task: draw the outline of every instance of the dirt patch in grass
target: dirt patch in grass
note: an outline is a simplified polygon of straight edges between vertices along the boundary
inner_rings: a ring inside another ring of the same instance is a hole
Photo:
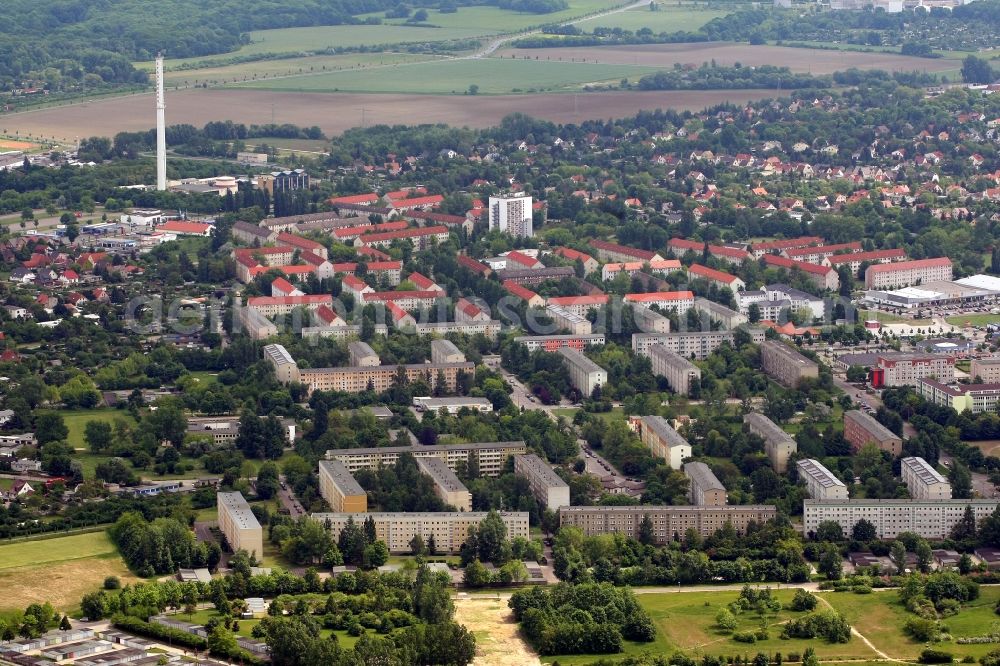
[[[119,557],[115,555],[75,560],[54,564],[5,569],[0,572],[0,610],[21,609],[32,603],[43,603],[47,601],[61,611],[71,611],[78,608],[83,594],[100,589],[107,576],[118,576],[124,584],[136,582],[140,580],[129,572]]]
[[[0,151],[18,151],[16,150],[24,151],[33,150],[39,147],[38,144],[24,141],[5,139],[0,139]]]
[[[502,599],[479,597],[460,597],[455,600],[455,620],[475,635],[477,648],[473,666],[541,666],[541,660],[519,634],[517,625],[507,604],[506,598]]]

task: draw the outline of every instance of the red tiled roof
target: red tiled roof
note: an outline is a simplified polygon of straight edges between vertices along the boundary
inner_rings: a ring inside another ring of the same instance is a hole
[[[679,300],[694,300],[694,295],[692,291],[672,291],[670,292],[656,292],[640,294],[628,294],[624,296],[624,301],[645,302]]]
[[[456,302],[456,310],[460,310],[471,317],[486,313],[482,309],[465,298],[463,297]]]
[[[906,254],[905,250],[900,248],[862,252],[831,256],[827,259],[833,265],[844,263],[860,262],[885,259],[905,258]]]
[[[365,301],[390,301],[408,299],[432,300],[441,297],[441,292],[420,290],[415,291],[407,290],[402,291],[376,292],[365,294]]]
[[[933,258],[892,263],[888,264],[879,264],[870,266],[868,270],[877,273],[902,270],[944,266],[952,266],[951,260],[946,257],[940,257],[938,258]]]
[[[474,272],[482,274],[490,271],[489,267],[465,255],[457,255],[457,262],[464,267]]]
[[[326,262],[327,260],[309,250],[302,250],[299,255],[300,259],[306,262],[312,266],[319,266]]]
[[[422,206],[429,206],[441,203],[445,198],[441,195],[431,195],[427,196],[399,199],[390,202],[390,207],[395,208],[404,208]]]
[[[529,268],[534,268],[539,262],[539,260],[531,257],[515,250],[509,252],[506,256],[507,261],[513,261],[516,263]]]
[[[162,224],[157,227],[157,231],[166,231],[178,233],[199,234],[203,234],[210,229],[212,225],[202,223],[182,221],[173,220]]]
[[[436,286],[435,282],[418,272],[414,271],[407,276],[406,280],[411,282],[417,286],[421,290],[429,291],[431,287]]]
[[[379,260],[387,260],[391,259],[390,255],[376,248],[364,246],[356,248],[356,252],[359,257],[368,257]]]
[[[367,234],[360,239],[365,243],[377,242],[389,240],[435,235],[448,232],[447,227],[441,226],[426,227],[406,229],[399,231],[371,234]]]
[[[700,264],[695,263],[688,267],[688,273],[699,277],[703,277],[712,281],[721,282],[730,284],[739,278],[728,273],[711,268]]]
[[[325,304],[316,309],[316,315],[328,325],[341,318],[332,310],[333,309]]]
[[[625,254],[629,256],[633,256],[639,259],[650,260],[657,254],[654,252],[621,245],[603,240],[594,239],[589,242],[590,246],[598,249]]]
[[[397,322],[409,315],[399,305],[392,301],[385,302],[385,307],[392,317],[394,322]]]
[[[352,274],[344,275],[342,282],[343,286],[359,291],[369,286],[363,280]]]
[[[272,293],[275,288],[287,295],[296,289],[289,281],[282,277],[278,277],[271,283]]]
[[[277,268],[288,276],[297,275],[303,275],[315,272],[316,268],[315,266],[306,264],[308,265],[288,265],[279,267]]]
[[[377,193],[372,192],[372,193],[335,197],[328,200],[328,203],[335,206],[338,204],[365,204],[378,202],[380,198]]]
[[[538,296],[538,294],[510,280],[505,280],[502,284],[505,289],[510,293],[526,301],[529,301]]]
[[[767,254],[762,258],[768,265],[784,268],[790,270],[796,268],[804,272],[820,275],[825,275],[830,272],[832,268],[811,263],[791,260],[781,256]]]
[[[812,254],[820,253],[831,254],[848,250],[858,250],[862,247],[859,241],[828,245],[822,245],[788,249],[785,254],[790,258]]]
[[[554,253],[572,261],[580,260],[585,263],[594,259],[590,255],[570,248],[562,247],[558,247],[553,250]]]
[[[606,305],[609,297],[605,294],[591,295],[560,297],[552,297],[547,300],[547,304],[563,306],[586,305]]]
[[[297,248],[311,250],[324,250],[325,247],[322,243],[293,234],[286,232],[282,232],[278,234],[276,241],[280,241]]]
[[[817,245],[823,242],[823,238],[816,236],[806,236],[797,238],[762,242],[752,244],[751,248],[754,252],[786,249],[804,247],[812,245]]]
[[[258,297],[252,297],[247,300],[247,306],[281,305],[289,305],[332,304],[332,296],[328,294],[316,294],[311,295],[273,297],[264,296]]]

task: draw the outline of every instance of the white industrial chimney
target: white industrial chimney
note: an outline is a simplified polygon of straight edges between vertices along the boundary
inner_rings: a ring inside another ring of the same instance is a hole
[[[165,127],[165,106],[163,72],[163,59],[162,54],[158,54],[156,60],[156,85],[157,89],[156,98],[156,133],[157,144],[156,151],[157,185],[157,190],[163,191],[167,190],[166,179],[166,150]]]

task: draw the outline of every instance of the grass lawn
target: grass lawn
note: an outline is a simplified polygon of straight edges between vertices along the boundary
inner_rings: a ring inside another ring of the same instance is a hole
[[[924,643],[912,640],[903,634],[902,625],[913,615],[907,612],[900,602],[896,591],[886,591],[867,595],[856,595],[848,593],[827,593],[822,595],[832,606],[844,614],[848,621],[860,631],[878,648],[890,657],[898,659],[914,659],[926,647]],[[967,637],[988,634],[997,617],[993,609],[1000,597],[1000,589],[993,587],[982,587],[980,598],[968,605],[957,615],[942,620],[955,638]],[[962,645],[952,642],[938,644],[934,647],[953,653],[957,660],[966,655],[977,658],[997,648],[996,644]]]
[[[62,417],[68,431],[67,441],[75,448],[79,449],[87,447],[84,438],[84,433],[87,422],[92,420],[109,422],[113,425],[116,420],[122,420],[131,425],[136,425],[135,421],[127,411],[107,408],[95,409],[59,410],[58,414]]]
[[[25,608],[29,603],[50,601],[57,609],[69,612],[78,607],[82,595],[99,588],[107,576],[118,576],[124,584],[140,580],[130,573],[105,531],[100,531],[53,538],[19,542],[0,545],[0,605],[0,609]]]
[[[480,94],[499,94],[515,92],[550,91],[554,92],[580,90],[588,84],[618,83],[621,79],[638,80],[641,76],[658,71],[651,67],[586,63],[485,58],[472,60],[450,60],[401,65],[374,70],[358,70],[235,84],[239,87],[285,91],[314,92],[376,92],[446,94],[464,94],[470,85],[478,85]]]
[[[176,615],[177,619],[200,624],[204,624],[214,618],[221,618],[220,614],[213,609],[201,609],[190,615],[182,612]],[[360,637],[351,637],[346,631],[338,630],[320,629],[320,636],[325,639],[332,634],[337,636],[337,641],[340,646],[346,648],[352,648]],[[239,619],[237,635],[251,639],[253,628],[261,621],[258,619]]]
[[[821,660],[857,660],[874,659],[876,654],[856,638],[849,643],[832,645],[822,641],[780,639],[780,624],[804,614],[786,610],[766,617],[770,639],[752,644],[737,643],[730,635],[720,632],[715,625],[715,618],[720,609],[739,597],[739,593],[734,591],[695,592],[640,594],[636,597],[650,615],[657,629],[657,637],[654,642],[642,644],[625,641],[625,653],[616,656],[639,655],[668,655],[679,649],[699,662],[702,655],[733,656],[762,652],[766,654],[797,652],[801,654],[807,647],[813,647]],[[570,656],[545,657],[545,661],[581,665],[593,662],[596,658],[592,655],[574,655]],[[739,624],[737,631],[756,630],[760,625],[760,618],[753,612],[738,616]],[[784,607],[790,605],[794,592],[789,589],[775,592]]]
[[[603,419],[610,423],[614,421],[625,421],[625,415],[621,407],[614,407],[610,412],[600,412],[591,414]],[[568,422],[572,423],[574,416],[581,409],[576,407],[569,408],[558,408],[551,410],[555,416],[565,418]]]
[[[911,324],[915,326],[924,326],[932,324],[932,320],[916,320],[891,314],[885,312],[873,310],[864,310],[858,309],[857,314],[858,321],[875,320],[885,324],[898,323],[904,323]]]
[[[241,48],[236,54],[243,55],[265,53],[280,53],[316,51],[333,47],[372,46],[447,41],[473,38],[495,34],[501,30],[485,27],[492,24],[481,24],[477,26],[445,28],[422,27],[386,24],[388,25],[348,25],[287,28],[250,32],[251,43]]]
[[[996,324],[1000,323],[1000,315],[985,313],[983,314],[971,314],[948,317],[945,320],[950,324],[962,327],[968,324],[972,326],[981,327],[991,324]]]
[[[619,28],[634,31],[644,28],[650,28],[654,33],[684,31],[696,31],[712,19],[728,15],[729,11],[686,7],[663,6],[659,11],[651,11],[645,6],[603,17],[583,20],[576,24],[580,29],[590,33],[596,27]]]

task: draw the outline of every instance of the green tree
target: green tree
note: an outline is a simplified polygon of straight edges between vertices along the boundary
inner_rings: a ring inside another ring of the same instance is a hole
[[[842,560],[839,550],[831,544],[827,544],[823,549],[816,569],[830,580],[839,580],[842,576],[843,569]]]
[[[84,437],[85,441],[93,453],[100,453],[110,448],[113,440],[113,430],[111,424],[105,421],[90,420],[86,423],[85,428]]]
[[[859,519],[852,528],[852,539],[864,543],[868,543],[877,539],[877,529],[871,522],[865,519]]]
[[[982,84],[992,83],[994,79],[994,73],[988,61],[969,54],[963,61],[961,72],[963,80],[967,83]]]
[[[722,608],[716,615],[716,624],[723,632],[731,632],[735,630],[738,625],[737,619],[733,613],[726,608]]]
[[[35,436],[39,444],[43,445],[50,442],[65,440],[68,435],[68,430],[61,415],[55,412],[45,412],[40,414],[36,417],[35,432]]]

